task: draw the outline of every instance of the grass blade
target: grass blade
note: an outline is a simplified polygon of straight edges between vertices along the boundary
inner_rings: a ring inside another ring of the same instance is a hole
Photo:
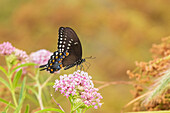
[[[34,112],[36,113],[40,113],[48,111],[55,111],[60,113],[64,113],[62,110],[54,108],[49,108],[45,109],[38,111]]]
[[[25,113],[29,113],[29,104],[27,104],[25,111]]]
[[[19,80],[22,74],[22,69],[18,71],[15,75],[13,82],[13,88],[15,89],[17,86]]]
[[[18,102],[19,103],[17,108],[16,109],[14,113],[19,113],[22,107],[22,104],[25,98],[25,86],[26,78],[24,78],[21,88],[21,89]]]
[[[0,97],[0,102],[2,102],[8,105],[12,108],[15,109],[15,106],[11,103],[1,98]]]
[[[125,112],[128,113],[170,113],[170,111],[143,111],[141,112]]]
[[[10,91],[11,89],[11,88],[8,82],[2,78],[0,76],[0,82],[4,84]]]
[[[20,93],[18,102],[20,105],[21,100],[22,100],[25,88],[26,77],[25,77],[22,84]]]
[[[7,113],[8,110],[10,105],[10,101],[8,105],[7,105],[2,113]]]
[[[38,95],[37,91],[33,88],[29,86],[27,86],[25,87],[32,91],[35,95]]]
[[[170,70],[168,70],[164,72],[164,76],[163,74],[160,78],[158,78],[156,82],[153,86],[152,91],[150,93],[143,102],[143,104],[148,104],[148,102],[155,98],[157,96],[161,94],[163,93],[161,92],[163,92],[167,89],[168,85],[170,82]]]
[[[34,63],[24,63],[26,64],[22,64],[16,67],[11,71],[11,75],[18,69],[22,67],[31,66],[38,65]]]
[[[0,65],[0,70],[6,75],[8,75],[7,71],[1,66]]]

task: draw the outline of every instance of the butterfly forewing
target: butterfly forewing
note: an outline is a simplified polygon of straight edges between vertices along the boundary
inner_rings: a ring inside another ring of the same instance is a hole
[[[80,41],[78,37],[74,31],[74,30],[68,27],[67,26],[64,30],[64,32],[66,35],[66,45],[64,49],[64,51],[68,51],[69,53],[69,55],[64,59],[63,60],[63,65],[64,67],[69,65],[74,64],[74,63],[82,58],[82,49]]]

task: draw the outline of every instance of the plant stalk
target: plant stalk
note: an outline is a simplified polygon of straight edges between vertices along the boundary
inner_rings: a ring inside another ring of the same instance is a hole
[[[42,111],[44,108],[41,95],[42,95],[42,88],[40,84],[40,82],[38,78],[39,78],[39,70],[37,70],[36,76],[36,80],[35,78],[38,89],[38,95],[36,95],[41,109]]]

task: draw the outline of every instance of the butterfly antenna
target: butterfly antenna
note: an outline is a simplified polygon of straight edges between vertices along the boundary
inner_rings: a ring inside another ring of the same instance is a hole
[[[86,61],[85,64],[87,67],[86,71],[90,68],[91,64],[90,63]],[[87,64],[88,64],[88,65],[87,66]]]
[[[95,59],[97,57],[93,57],[92,56],[88,57],[85,57],[85,59]]]

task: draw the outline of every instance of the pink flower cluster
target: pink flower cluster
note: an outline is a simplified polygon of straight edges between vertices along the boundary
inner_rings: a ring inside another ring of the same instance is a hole
[[[96,109],[103,104],[99,101],[103,98],[100,93],[96,92],[99,90],[96,88],[94,88],[94,85],[91,79],[93,78],[90,76],[88,76],[88,73],[83,71],[77,70],[79,71],[74,72],[73,74],[69,74],[67,77],[66,73],[64,76],[60,76],[60,80],[55,80],[55,85],[52,87],[55,88],[55,91],[59,91],[58,90],[62,93],[67,97],[71,95],[76,97],[80,97],[83,103],[89,106],[94,106],[95,110]]]
[[[42,65],[47,63],[50,58],[50,56],[53,54],[51,52],[44,49],[40,49],[42,50],[39,50],[36,52],[31,53],[30,56],[30,62],[31,62]]]
[[[14,53],[15,47],[13,47],[11,43],[7,42],[3,42],[5,43],[0,44],[0,55],[8,55],[12,54],[13,51]]]
[[[18,60],[23,61],[23,60],[27,62],[29,58],[28,57],[27,53],[25,51],[17,49],[15,49],[15,56],[16,56]]]

